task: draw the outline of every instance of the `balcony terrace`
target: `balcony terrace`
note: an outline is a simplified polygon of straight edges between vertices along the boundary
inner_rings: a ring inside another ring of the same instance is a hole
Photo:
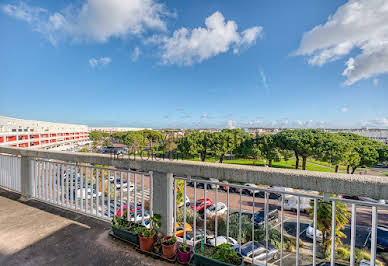
[[[145,212],[161,214],[161,232],[167,235],[177,234],[174,222],[188,222],[186,215],[191,208],[183,204],[184,219],[179,218],[175,192],[178,180],[182,180],[188,200],[195,202],[201,198],[210,198],[213,203],[224,202],[227,207],[226,224],[228,237],[230,232],[229,217],[234,211],[239,218],[240,229],[237,235],[241,236],[241,216],[264,210],[266,235],[262,240],[268,251],[269,236],[268,230],[278,230],[282,235],[278,259],[266,257],[264,264],[285,265],[316,265],[325,260],[335,265],[335,245],[331,246],[332,256],[326,260],[318,255],[318,241],[315,229],[311,241],[304,236],[308,223],[317,224],[317,202],[326,201],[332,206],[332,216],[336,215],[337,202],[344,202],[352,215],[345,229],[351,256],[347,264],[356,265],[355,248],[364,247],[370,250],[370,261],[373,266],[376,258],[384,262],[384,257],[377,253],[377,226],[388,224],[388,206],[381,203],[332,197],[333,194],[381,199],[388,199],[388,179],[383,177],[340,174],[269,168],[183,161],[119,158],[101,154],[56,152],[5,147],[0,147],[0,200],[0,265],[28,264],[32,265],[51,264],[73,264],[77,265],[120,264],[142,265],[164,263],[142,255],[125,245],[108,237],[110,219],[127,204],[141,205],[141,222],[146,221]],[[208,228],[207,217],[194,211],[192,230],[195,236],[197,231],[202,230],[205,239],[212,237],[217,240],[219,216],[215,211],[215,228]],[[296,246],[292,253],[283,248],[283,237],[287,235],[294,235]],[[279,219],[275,226],[268,222],[269,207],[279,209]],[[312,202],[312,217],[302,213],[303,198]],[[286,208],[285,201],[288,196],[296,199],[295,214]],[[261,264],[257,261],[244,258],[247,263]],[[262,184],[256,188],[241,183]],[[238,236],[237,241],[241,252],[242,239]],[[331,227],[335,228],[336,220],[332,219]],[[275,201],[270,195],[280,195]],[[369,235],[360,240],[360,234]],[[187,235],[186,226],[182,237]],[[296,189],[282,190],[278,187]],[[256,239],[253,230],[251,239]],[[212,179],[227,180],[228,183]],[[272,189],[265,186],[277,186]],[[252,228],[256,226],[252,220]]]

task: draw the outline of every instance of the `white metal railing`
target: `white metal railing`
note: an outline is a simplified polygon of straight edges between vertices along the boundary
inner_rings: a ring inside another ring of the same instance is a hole
[[[56,205],[107,220],[111,220],[118,212],[121,217],[126,208],[133,209],[135,213],[141,209],[143,216],[142,220],[144,223],[145,200],[152,201],[152,172],[144,172],[94,166],[43,160],[33,160],[34,197],[40,200]],[[152,204],[151,201],[147,210],[152,214]],[[145,178],[148,183],[147,189],[144,183]],[[128,215],[128,220],[132,217]],[[140,177],[141,183],[138,182]]]
[[[183,205],[174,204],[174,227],[173,234],[178,237],[179,242],[185,241],[191,245],[196,245],[203,236],[204,241],[216,245],[224,243],[218,243],[218,218],[223,219],[227,226],[225,239],[230,239],[230,217],[237,214],[239,224],[237,238],[234,247],[244,258],[245,262],[260,265],[265,265],[269,264],[278,265],[302,264],[300,256],[300,243],[303,232],[300,231],[301,223],[301,199],[308,198],[311,202],[310,210],[313,217],[311,222],[313,229],[312,249],[310,255],[311,261],[306,261],[305,253],[303,263],[318,265],[317,254],[318,234],[317,223],[317,204],[321,201],[331,202],[331,232],[330,236],[331,248],[330,264],[335,266],[336,256],[336,247],[335,243],[336,237],[336,202],[344,202],[351,213],[350,257],[349,264],[355,266],[355,248],[357,227],[356,223],[357,207],[371,209],[370,248],[370,265],[375,265],[376,257],[376,248],[378,211],[388,211],[388,205],[358,200],[343,199],[317,193],[281,190],[248,186],[244,185],[212,181],[188,177],[174,177],[174,201],[177,202],[177,182],[181,181],[184,185],[183,196]],[[285,199],[290,196],[296,198],[296,212],[295,257],[295,261],[283,260],[293,253],[284,250]],[[276,250],[276,256],[271,248],[269,230],[269,197],[272,193],[279,196],[276,202],[280,220],[279,229],[281,237],[279,250]],[[213,206],[219,205],[219,193],[226,194],[226,210],[222,210],[222,213],[218,214],[219,210],[213,207],[214,228],[211,232],[207,227],[208,210]],[[242,215],[251,214],[251,236],[250,241],[242,243]],[[255,229],[257,225],[255,221],[255,214],[259,211],[264,211],[264,225],[265,237],[261,239],[255,238]],[[193,209],[193,225],[187,226],[187,208]],[[241,249],[246,246],[248,242],[251,246],[253,256],[245,256]],[[193,204],[188,207],[186,203],[188,192],[186,187],[188,182],[194,187],[190,189],[189,200],[193,200]],[[260,194],[264,195],[264,207],[256,207],[256,200]],[[259,251],[255,254],[256,242],[264,246],[265,255]],[[233,194],[229,191],[234,191],[234,197],[235,214],[230,213],[233,208],[230,204],[230,199]],[[176,223],[183,223],[182,230],[177,234]],[[183,219],[178,215],[179,209],[183,207]],[[207,202],[208,198],[212,205],[204,204],[196,204],[202,201]],[[202,225],[198,226],[197,221],[199,215]],[[192,232],[192,236],[186,237],[188,232]],[[198,194],[201,199],[198,202]],[[200,229],[201,235],[197,234]]]
[[[0,154],[0,186],[2,186],[14,191],[21,192],[20,171],[20,157],[11,155]]]
[[[123,215],[124,208],[133,209],[133,220],[143,223],[155,212],[162,215],[164,225],[163,233],[178,235],[181,241],[187,240],[188,244],[194,244],[203,237],[204,241],[217,245],[223,236],[228,238],[233,236],[237,251],[245,254],[244,258],[248,263],[261,264],[298,265],[301,261],[306,262],[306,253],[314,266],[323,260],[316,256],[319,252],[317,222],[318,205],[322,202],[329,202],[329,216],[335,217],[337,209],[337,202],[343,202],[351,213],[350,230],[350,265],[355,265],[356,233],[358,229],[357,213],[369,211],[370,243],[370,261],[373,266],[377,255],[377,229],[379,225],[379,214],[383,217],[388,217],[387,205],[378,203],[332,197],[327,193],[343,191],[348,195],[376,197],[386,197],[387,182],[383,178],[367,176],[352,176],[262,168],[190,162],[115,159],[110,156],[86,153],[51,152],[39,150],[7,148],[0,147],[0,185],[54,205],[101,218],[109,221],[120,210],[119,215]],[[305,191],[257,186],[253,184],[228,183],[198,178],[218,178],[235,182],[248,182],[305,189]],[[310,251],[298,244],[305,242],[304,236],[305,230],[301,227],[304,222],[312,224],[312,245]],[[178,207],[178,182],[183,182],[183,205]],[[335,243],[335,219],[331,219],[330,232],[331,243]],[[291,233],[295,246],[295,251],[291,252],[285,248]],[[274,232],[280,235],[280,242],[275,250],[272,246]],[[330,261],[333,266],[336,259],[336,247],[332,244]],[[272,222],[273,206],[277,209],[278,222],[275,227]],[[302,214],[307,204],[312,213],[311,218]],[[197,209],[196,202],[202,199],[204,203]],[[287,223],[292,224],[295,230],[290,232]],[[33,184],[30,192],[25,184]],[[193,206],[188,206],[187,201],[194,202]],[[217,209],[219,202],[223,209]],[[287,212],[294,208],[295,213]],[[177,221],[182,228],[178,230]],[[97,164],[110,167],[98,167]],[[135,170],[124,170],[123,167]],[[278,200],[271,199],[275,195]],[[306,191],[313,189],[318,192]],[[262,248],[256,250],[256,245]]]

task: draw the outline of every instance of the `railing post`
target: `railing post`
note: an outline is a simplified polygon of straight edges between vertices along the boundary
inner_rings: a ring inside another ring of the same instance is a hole
[[[32,159],[28,157],[22,156],[21,159],[21,165],[20,169],[21,173],[20,172],[21,184],[21,193],[23,200],[27,200],[33,197],[34,193],[34,189],[33,168],[33,161]]]
[[[163,234],[168,235],[172,235],[173,225],[173,173],[165,173],[153,171],[153,214],[161,214],[161,225],[160,230]]]

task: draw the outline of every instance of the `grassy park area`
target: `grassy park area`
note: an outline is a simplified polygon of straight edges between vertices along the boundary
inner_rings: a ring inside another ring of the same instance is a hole
[[[334,172],[334,167],[328,167],[330,166],[326,163],[315,160],[307,160],[306,170],[314,171],[327,172]],[[241,159],[225,159],[222,163],[228,164],[251,165],[261,166],[265,166],[263,160]],[[294,169],[295,167],[295,158],[290,158],[290,159],[286,161],[282,159],[278,162],[273,162],[273,163],[272,167],[277,168],[283,168]],[[206,158],[206,162],[218,162],[218,159],[214,157]],[[200,159],[198,158],[192,158],[194,159],[189,159],[195,161],[200,161]],[[341,170],[346,170],[346,166],[342,166]]]

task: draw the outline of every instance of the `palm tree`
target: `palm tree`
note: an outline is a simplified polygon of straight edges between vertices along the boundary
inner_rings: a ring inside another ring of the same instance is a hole
[[[317,201],[317,229],[322,232],[322,243],[325,251],[327,251],[331,243],[331,238],[332,216],[332,203],[328,201]],[[335,242],[336,248],[338,245],[342,245],[341,239],[347,237],[342,231],[347,223],[349,222],[350,212],[347,211],[347,206],[342,202],[336,201],[336,226],[335,231],[336,237]],[[309,209],[310,217],[313,218],[314,214],[313,208]],[[313,207],[314,202],[311,202],[311,206]]]

